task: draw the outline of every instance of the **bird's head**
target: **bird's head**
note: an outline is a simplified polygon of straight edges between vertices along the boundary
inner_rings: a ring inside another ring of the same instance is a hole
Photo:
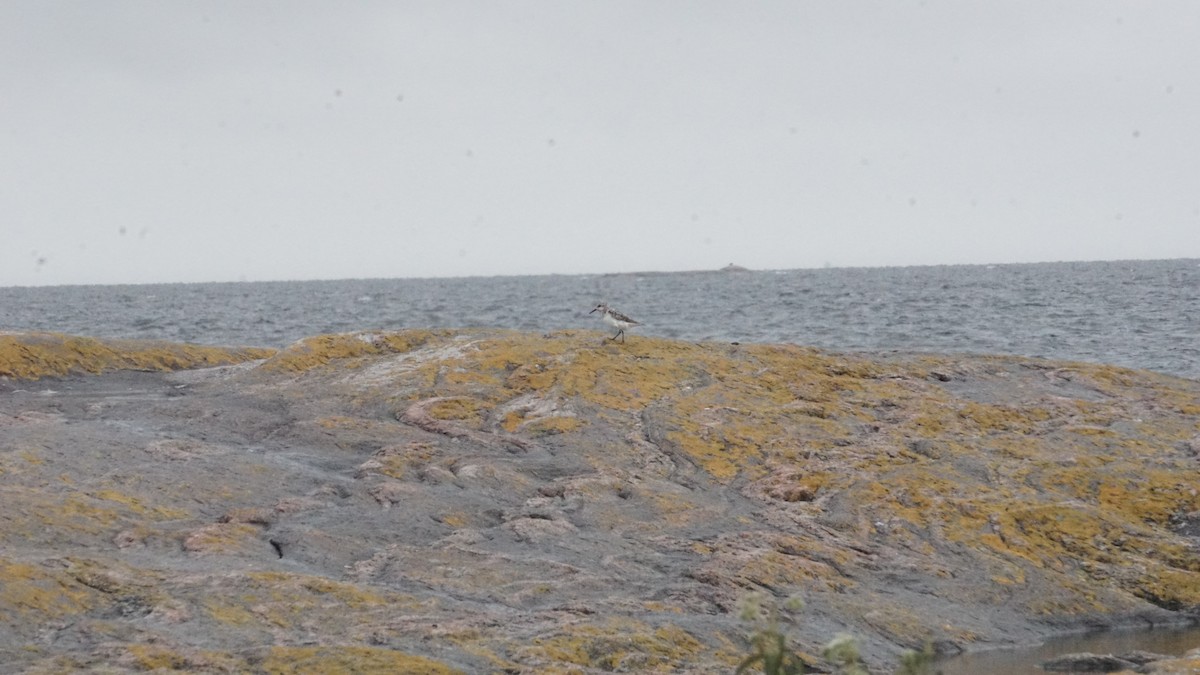
[[[597,311],[606,312],[608,309],[607,303],[601,302],[595,308],[589,312],[589,314],[593,313]]]

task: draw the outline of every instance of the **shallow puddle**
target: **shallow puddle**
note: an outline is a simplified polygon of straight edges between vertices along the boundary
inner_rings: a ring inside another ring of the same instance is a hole
[[[1048,671],[1040,669],[1037,664],[1065,654],[1084,652],[1119,655],[1130,651],[1145,651],[1177,656],[1200,646],[1200,624],[1186,627],[1107,631],[1057,637],[1035,647],[995,650],[952,657],[936,664],[935,671],[947,675],[1046,675]]]

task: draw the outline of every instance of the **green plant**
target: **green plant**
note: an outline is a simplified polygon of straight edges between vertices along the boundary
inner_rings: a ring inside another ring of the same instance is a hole
[[[825,646],[822,654],[825,659],[838,667],[838,672],[844,675],[868,675],[868,671],[862,661],[856,639],[848,634],[839,634]]]
[[[741,619],[756,623],[756,629],[750,637],[751,653],[738,665],[735,675],[746,673],[757,666],[761,666],[764,675],[797,675],[806,672],[805,664],[799,656],[787,646],[787,639],[780,629],[778,608],[772,603],[764,609],[763,604],[764,595],[760,593],[753,593],[742,600]],[[793,611],[798,609],[803,605],[798,599],[792,598],[785,603],[785,608]]]
[[[930,643],[926,643],[922,651],[907,650],[900,656],[900,668],[896,671],[896,675],[930,675],[933,671],[933,662],[935,653]]]
[[[743,675],[759,668],[764,675],[798,675],[808,672],[806,663],[798,653],[789,648],[787,638],[780,626],[780,608],[773,601],[768,602],[763,592],[746,595],[740,603],[740,619],[755,626],[749,637],[751,648],[750,653],[738,665],[734,675]],[[856,638],[844,633],[836,636],[823,647],[821,656],[834,668],[835,675],[870,675],[862,658]],[[901,656],[896,675],[932,675],[935,654],[931,644],[927,643],[921,651],[907,650]],[[799,598],[791,598],[782,605],[789,613],[797,611],[803,606]]]

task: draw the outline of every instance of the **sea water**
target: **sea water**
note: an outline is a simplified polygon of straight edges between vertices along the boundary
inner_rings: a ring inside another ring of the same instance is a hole
[[[0,330],[45,330],[102,337],[155,338],[204,344],[282,346],[300,338],[323,333],[374,329],[496,327],[540,332],[577,328],[608,329],[587,312],[601,300],[645,324],[629,332],[694,341],[792,343],[838,350],[891,350],[1009,354],[1114,364],[1200,379],[1200,259],[920,267],[446,278],[0,288]]]
[[[375,329],[496,327],[538,332],[585,328],[607,330],[589,311],[601,300],[645,324],[628,332],[694,341],[792,343],[838,350],[884,350],[1006,354],[1106,363],[1200,379],[1200,259],[1172,260],[882,268],[406,279],[0,288],[0,331],[44,330],[100,337],[147,338],[221,345],[281,346],[315,334]],[[1061,638],[1041,648],[971,655],[939,664],[947,673],[1006,674],[1037,672],[1036,662],[1067,651],[1118,651],[1124,647],[1177,652],[1200,645],[1200,630],[1154,631]],[[1173,641],[1170,646],[1155,643],[1164,637]]]
[[[999,649],[966,654],[936,663],[935,671],[943,675],[1047,675],[1047,671],[1038,665],[1065,654],[1079,653],[1110,654],[1117,656],[1138,650],[1170,656],[1179,656],[1200,646],[1200,626],[1186,626],[1161,627],[1150,629],[1128,629],[1072,634],[1055,637],[1039,645],[1014,649]]]

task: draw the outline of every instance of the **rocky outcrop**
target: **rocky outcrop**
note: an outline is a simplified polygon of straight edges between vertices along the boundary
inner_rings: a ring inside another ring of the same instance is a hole
[[[1200,672],[1200,650],[1195,650],[1178,658],[1166,655],[1141,651],[1128,652],[1117,655],[1085,652],[1065,654],[1038,664],[1043,670],[1051,672],[1094,674],[1099,673],[1135,672],[1140,673],[1193,673]]]
[[[1153,675],[1186,675],[1200,672],[1200,647],[1189,651],[1178,658],[1168,658],[1149,662],[1139,667],[1136,671]]]
[[[592,332],[528,333],[476,330],[349,334],[313,337],[275,353],[14,335],[0,341],[0,622],[0,660],[19,669],[387,670],[410,672],[731,671],[749,648],[737,601],[750,593],[803,598],[804,608],[779,617],[793,644],[810,656],[837,633],[857,635],[868,663],[888,671],[900,651],[930,643],[947,650],[1027,641],[1065,628],[1181,620],[1200,610],[1196,515],[1200,507],[1200,382],[1106,366],[1004,357],[833,353],[795,346],[701,344],[646,338],[615,344]]]
[[[1131,670],[1141,664],[1112,654],[1097,654],[1086,652],[1062,655],[1039,664],[1044,670],[1052,672],[1081,673],[1108,673]]]
[[[256,348],[227,348],[144,340],[103,340],[52,333],[0,333],[0,377],[26,380],[86,373],[95,374],[117,370],[165,371],[231,364],[271,356],[276,350]]]

